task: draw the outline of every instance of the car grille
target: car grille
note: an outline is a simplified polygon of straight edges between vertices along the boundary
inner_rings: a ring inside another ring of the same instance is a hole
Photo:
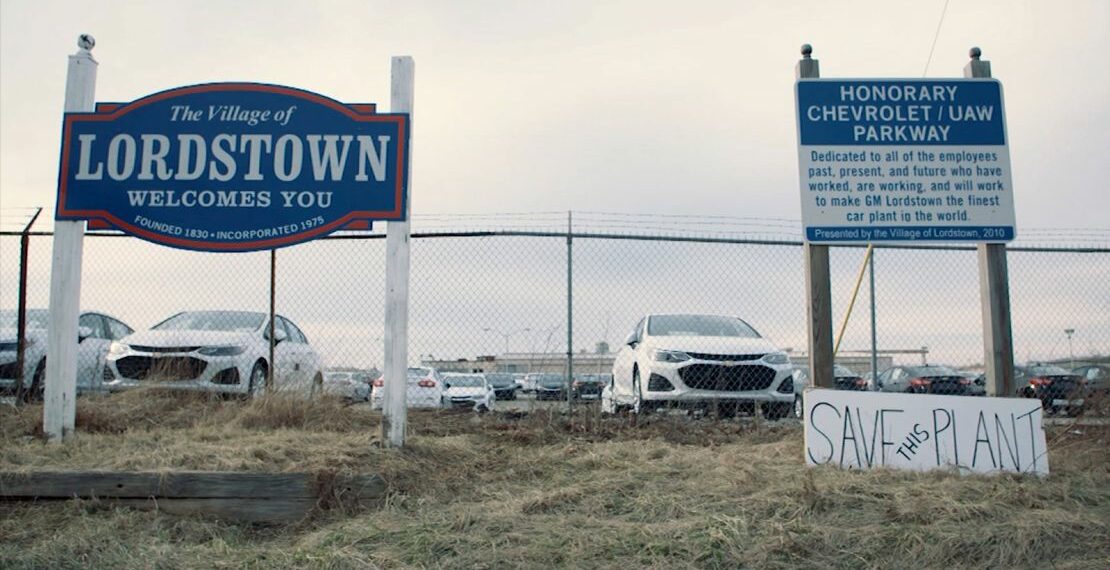
[[[207,365],[205,361],[191,357],[172,357],[154,358],[143,356],[129,356],[119,359],[116,363],[117,368],[122,376],[130,379],[143,380],[153,378],[171,380],[186,380],[198,378],[204,371]]]
[[[733,354],[725,355],[702,353],[686,352],[690,357],[697,360],[720,361],[749,361],[758,360],[764,357],[766,354]]]
[[[1060,399],[1071,397],[1076,390],[1077,384],[1068,377],[1050,377],[1053,381],[1052,383],[1043,387],[1041,391],[1042,396]]]
[[[18,342],[0,342],[0,352],[11,351],[16,351],[18,348]]]
[[[188,353],[199,349],[199,346],[169,347],[160,347],[137,345],[130,345],[133,350],[138,352],[157,353]]]
[[[693,364],[679,369],[678,373],[683,383],[693,389],[719,391],[753,391],[766,389],[773,383],[776,373],[771,367],[758,365],[728,366],[709,364]]]

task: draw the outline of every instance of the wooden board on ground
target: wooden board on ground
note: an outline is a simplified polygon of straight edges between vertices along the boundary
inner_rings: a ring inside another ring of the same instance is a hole
[[[152,508],[173,514],[200,515],[245,522],[270,523],[286,523],[301,520],[315,509],[368,504],[383,498],[386,484],[379,476],[294,473],[199,472],[84,472],[49,471],[20,473],[0,472],[0,500],[61,500],[74,498],[103,500],[138,508]]]

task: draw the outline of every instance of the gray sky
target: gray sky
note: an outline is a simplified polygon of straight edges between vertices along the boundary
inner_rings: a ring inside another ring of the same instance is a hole
[[[244,80],[286,84],[316,91],[343,101],[388,103],[389,56],[414,55],[417,64],[414,163],[415,213],[589,209],[799,217],[797,160],[792,88],[799,44],[812,43],[826,77],[921,77],[944,1],[760,2],[715,1],[497,2],[66,2],[11,0],[0,3],[0,181],[4,206],[53,205],[66,59],[82,31],[97,37],[98,101],[125,101],[174,86],[211,81]],[[1110,143],[1110,78],[1096,62],[1110,51],[1110,3],[1100,0],[1062,2],[951,0],[928,76],[960,76],[969,46],[980,45],[1005,89],[1018,227],[1105,227],[1106,194],[1098,184]]]
[[[213,81],[259,81],[302,87],[343,101],[388,104],[390,55],[414,55],[416,62],[412,212],[418,214],[587,210],[657,214],[715,214],[767,219],[799,219],[797,147],[793,84],[800,43],[813,43],[825,77],[922,77],[944,2],[887,0],[839,2],[637,1],[577,2],[66,2],[7,0],[0,3],[0,209],[54,205],[66,61],[80,32],[97,37],[97,101],[127,101],[171,87]],[[1101,184],[1110,138],[1110,79],[1097,62],[1110,51],[1110,2],[1099,0],[1062,2],[950,0],[927,77],[959,77],[971,46],[980,46],[1004,88],[1019,236],[1027,228],[1106,228],[1110,200]],[[482,327],[546,329],[562,322],[562,245],[554,241],[539,246],[543,259],[519,242],[485,242],[478,248],[444,245],[414,250],[414,353],[461,356],[501,348],[503,339]],[[713,267],[715,286],[700,285],[693,296],[679,283],[689,270],[673,264],[685,246],[583,248],[581,346],[603,337],[619,342],[639,314],[654,310],[725,310],[745,315],[784,346],[802,343],[800,255],[768,252],[723,257],[752,267],[786,263],[782,290],[749,291],[726,302],[733,282],[751,278],[742,267]],[[209,256],[99,238],[87,251],[83,305],[106,309],[144,328],[178,309],[223,306],[264,309],[266,255]],[[885,344],[943,347],[953,359],[971,363],[979,352],[977,288],[973,257],[961,256],[959,278],[944,277],[950,258],[921,254],[924,266],[911,259],[881,267],[887,298]],[[381,251],[342,278],[313,282],[312,275],[338,272],[321,259],[355,250],[312,244],[282,254],[286,268],[301,261],[310,270],[282,277],[285,311],[314,338],[327,338],[338,361],[381,335],[357,323],[381,323]],[[1015,330],[1036,333],[1019,357],[1061,355],[1057,330],[1072,325],[1091,331],[1078,347],[1095,352],[1110,350],[1110,296],[1101,288],[1108,268],[1069,258],[1063,269],[1084,274],[1062,315],[1030,312],[1040,279],[1015,284]],[[853,252],[835,268],[837,304],[844,302],[859,263]],[[4,241],[0,305],[12,306],[13,241]],[[628,279],[665,279],[646,267],[666,265],[670,284],[629,296]],[[46,258],[32,270],[33,303],[46,304]],[[311,305],[314,298],[350,298],[368,284],[369,293],[344,307]],[[958,301],[913,277],[923,272],[958,290]],[[856,320],[848,330],[853,349],[867,342],[866,321]],[[919,320],[927,316],[950,328],[923,339]],[[544,343],[531,332],[514,341],[514,351]],[[910,304],[900,297],[903,285],[925,291]],[[136,288],[164,293],[133,304]],[[238,277],[213,281],[197,275],[211,272]],[[497,271],[466,277],[475,264]],[[1010,263],[1032,274],[1035,261]],[[527,291],[543,291],[543,308]]]

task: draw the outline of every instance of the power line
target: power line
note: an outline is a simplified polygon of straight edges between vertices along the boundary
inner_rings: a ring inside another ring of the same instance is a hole
[[[944,20],[948,6],[950,0],[945,0],[941,15],[938,23],[923,73],[923,77],[927,75],[927,72],[934,54],[935,48]]]

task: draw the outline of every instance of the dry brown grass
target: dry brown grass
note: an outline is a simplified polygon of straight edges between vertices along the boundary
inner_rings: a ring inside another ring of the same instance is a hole
[[[382,473],[391,489],[383,508],[355,513],[331,512],[283,529],[252,527],[115,508],[88,501],[46,505],[0,505],[0,568],[132,567],[303,568],[428,567],[481,568],[559,567],[858,568],[1020,567],[1105,568],[1110,564],[1110,432],[1105,427],[1053,428],[1049,433],[1051,477],[963,476],[948,473],[854,472],[803,467],[800,426],[792,422],[711,421],[659,417],[638,422],[534,413],[529,415],[411,414],[414,435],[404,451],[374,447],[381,418],[375,413],[327,398],[309,402],[274,397],[245,402],[139,392],[81,403],[77,438],[61,446],[36,439],[41,408],[0,411],[0,469],[220,469]]]

